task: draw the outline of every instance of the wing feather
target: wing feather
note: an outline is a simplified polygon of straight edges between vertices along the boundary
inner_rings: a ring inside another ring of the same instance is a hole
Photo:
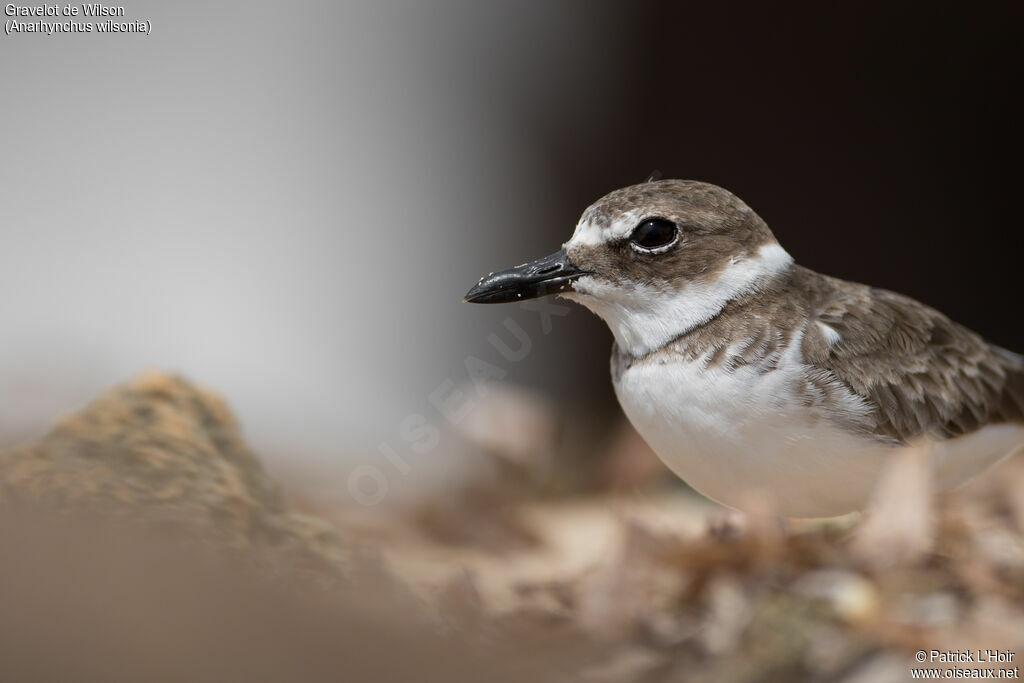
[[[807,280],[811,319],[829,325],[840,337],[828,344],[812,336],[805,337],[802,349],[806,363],[825,371],[865,402],[872,410],[869,430],[878,438],[903,443],[926,432],[947,438],[969,433],[991,422],[1024,422],[1024,357],[987,343],[982,337],[928,306],[893,292],[820,276]]]

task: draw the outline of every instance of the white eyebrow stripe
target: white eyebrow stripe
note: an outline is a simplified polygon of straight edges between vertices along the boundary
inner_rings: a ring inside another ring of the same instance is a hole
[[[619,216],[615,221],[604,227],[599,226],[589,221],[581,220],[577,225],[574,233],[570,240],[564,244],[565,248],[575,246],[596,246],[607,243],[612,240],[628,236],[640,221],[642,213],[638,211],[630,211]]]

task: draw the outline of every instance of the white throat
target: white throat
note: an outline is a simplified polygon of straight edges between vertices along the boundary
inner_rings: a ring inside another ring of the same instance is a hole
[[[661,347],[673,339],[709,321],[721,311],[728,302],[755,290],[766,280],[791,266],[793,259],[778,243],[764,244],[751,258],[733,260],[713,282],[690,282],[680,290],[667,292],[645,284],[612,285],[591,276],[580,277],[574,284],[574,292],[562,295],[586,306],[606,321],[620,349],[634,356],[641,356]]]

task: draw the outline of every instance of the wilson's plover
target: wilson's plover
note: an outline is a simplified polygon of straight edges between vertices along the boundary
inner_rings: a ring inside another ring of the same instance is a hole
[[[752,490],[769,494],[777,512],[790,516],[832,516],[862,508],[884,464],[903,448],[925,448],[930,454],[937,489],[953,487],[1024,445],[1024,358],[992,344],[933,309],[903,295],[822,275],[795,264],[763,220],[742,201],[721,187],[694,181],[664,180],[627,187],[608,194],[584,211],[571,239],[556,254],[482,278],[464,297],[469,302],[500,304],[555,293],[584,305],[605,320],[615,337],[610,368],[617,397],[628,418],[664,462],[697,490],[722,503],[741,507]]]

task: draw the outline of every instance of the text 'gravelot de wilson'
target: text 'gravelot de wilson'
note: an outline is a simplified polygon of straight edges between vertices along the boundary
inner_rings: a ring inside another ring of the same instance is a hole
[[[148,20],[138,20],[118,21],[126,16],[125,7],[120,5],[106,5],[101,3],[22,5],[9,3],[4,5],[5,23],[5,31],[6,35],[32,33],[51,35],[69,33],[136,33],[149,34],[152,29],[152,22]]]

